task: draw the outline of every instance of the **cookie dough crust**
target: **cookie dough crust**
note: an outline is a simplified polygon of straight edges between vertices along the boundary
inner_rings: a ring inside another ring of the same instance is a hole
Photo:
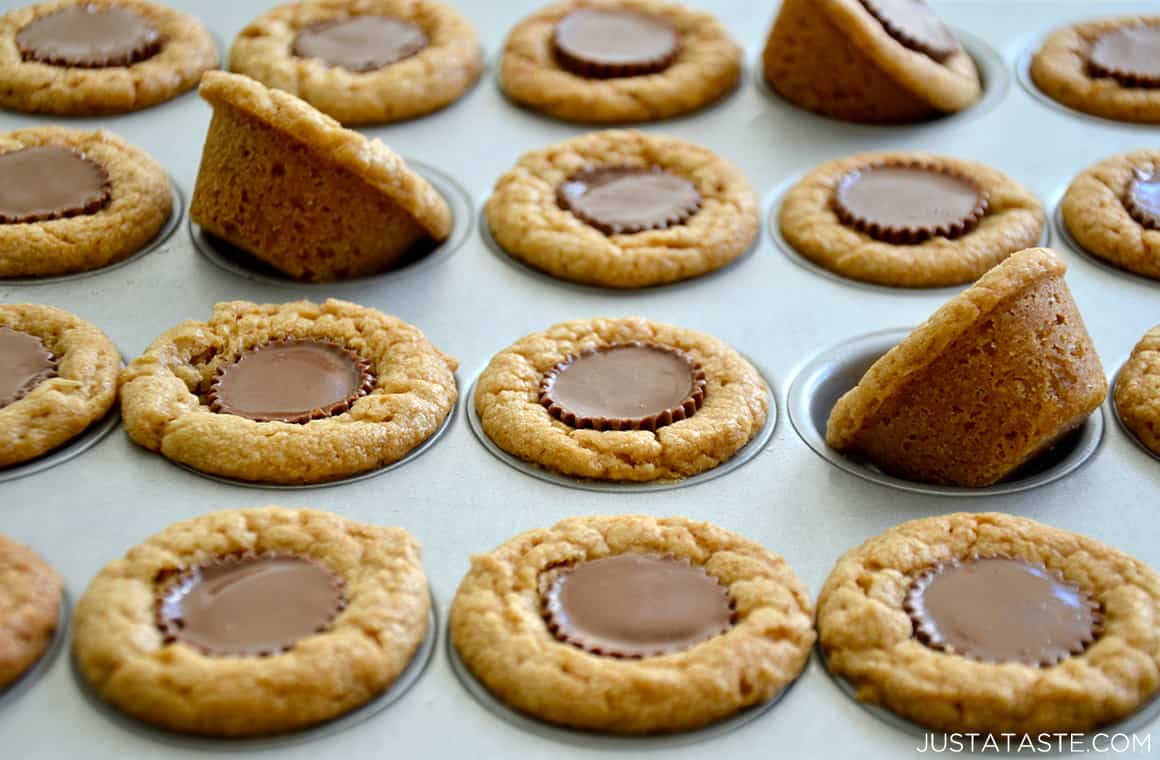
[[[0,534],[0,692],[17,680],[44,654],[50,644],[57,626],[62,594],[62,582],[59,573],[29,548]]]
[[[136,443],[203,472],[241,480],[288,484],[324,482],[379,468],[401,459],[436,432],[456,403],[457,391],[453,374],[458,362],[435,348],[416,327],[375,310],[333,299],[320,305],[302,301],[273,306],[241,302],[218,303],[207,322],[188,321],[164,333],[123,372],[122,411],[125,428]],[[339,342],[369,361],[376,382],[373,392],[358,399],[346,413],[304,424],[256,421],[211,411],[206,393],[219,368],[230,365],[242,351],[276,338],[318,339]]]
[[[49,221],[0,225],[0,277],[52,276],[88,271],[109,265],[140,251],[158,235],[174,211],[172,189],[166,171],[145,152],[107,131],[88,132],[60,127],[34,127],[0,134],[0,154],[35,146],[53,145],[71,148],[100,164],[108,172],[111,190],[110,202],[98,212]]]
[[[685,478],[713,468],[734,457],[763,428],[768,412],[769,390],[757,370],[728,345],[708,335],[634,317],[570,321],[527,336],[495,356],[478,379],[474,402],[484,431],[501,449],[519,458],[572,477],[612,481],[652,481]],[[680,349],[699,362],[708,380],[704,404],[694,416],[654,431],[600,431],[573,428],[552,417],[538,400],[542,375],[568,357],[599,346],[635,341],[649,342]]]
[[[817,621],[821,644],[831,671],[854,684],[862,701],[881,705],[924,726],[947,731],[1036,733],[1086,731],[1128,716],[1160,688],[1160,577],[1144,564],[1092,539],[1010,515],[962,513],[907,522],[867,541],[840,559],[819,594]],[[912,576],[940,561],[978,556],[1007,555],[1041,563],[1092,594],[1103,605],[1104,633],[1085,652],[1046,669],[1018,663],[988,664],[930,649],[916,639],[903,604]]]
[[[0,91],[0,106],[26,112],[62,115],[98,115],[122,113],[146,108],[168,100],[194,87],[203,73],[218,64],[217,54],[211,37],[199,21],[187,14],[143,0],[84,0],[84,4],[99,7],[123,7],[142,15],[157,29],[163,39],[162,48],[155,56],[130,66],[87,69],[64,67],[23,60],[16,42],[17,33],[30,22],[64,8],[79,4],[78,0],[50,0],[13,11],[0,18],[0,79],[5,85]]]
[[[783,558],[742,537],[711,524],[676,518],[612,516],[570,518],[548,529],[533,530],[513,538],[490,553],[472,558],[471,568],[460,586],[449,616],[452,640],[467,666],[488,689],[511,706],[546,721],[581,729],[627,734],[691,730],[773,697],[797,677],[806,663],[814,640],[809,595]],[[726,585],[736,605],[736,622],[729,631],[683,652],[637,660],[601,657],[555,639],[541,615],[541,598],[555,568],[629,552],[652,553],[687,559]]]
[[[1142,23],[1160,25],[1160,16],[1133,16],[1083,22],[1054,31],[1034,55],[1030,67],[1030,75],[1035,85],[1052,99],[1077,111],[1113,120],[1160,125],[1160,89],[1124,86],[1112,77],[1090,77],[1088,66],[1089,53],[1097,40],[1105,34],[1117,29]]]
[[[1160,457],[1160,324],[1148,332],[1135,347],[1130,358],[1119,373],[1114,393],[1114,397],[1120,417],[1126,425],[1148,449]]]
[[[639,288],[685,280],[718,269],[749,250],[757,237],[760,221],[757,199],[741,170],[705,148],[678,139],[620,130],[592,133],[528,153],[498,181],[484,211],[495,242],[516,259],[559,278],[575,282],[617,288]],[[693,183],[702,197],[702,208],[684,224],[662,230],[607,236],[557,205],[556,187],[581,169],[603,165],[657,166]]]
[[[859,154],[823,163],[811,171],[786,193],[778,218],[782,236],[797,252],[821,266],[850,279],[893,287],[930,288],[970,283],[1015,252],[1034,246],[1040,241],[1047,220],[1040,204],[1028,190],[1001,172],[979,163],[921,152],[884,151]],[[833,206],[833,197],[840,180],[849,173],[874,163],[893,162],[923,162],[974,179],[990,197],[988,210],[974,231],[953,240],[935,237],[916,245],[897,245],[881,242],[841,222]]]
[[[1110,157],[1088,168],[1073,180],[1061,203],[1063,221],[1071,235],[1087,251],[1122,268],[1160,281],[1160,231],[1148,229],[1138,223],[1125,208],[1123,199],[1136,169],[1149,171],[1160,166],[1160,150],[1140,150]]]
[[[510,33],[500,62],[499,81],[504,93],[514,102],[562,120],[590,124],[633,123],[659,120],[695,111],[717,101],[735,88],[742,71],[742,50],[714,16],[661,0],[573,0],[547,6],[520,22]],[[556,25],[567,15],[578,8],[621,8],[661,17],[677,30],[680,42],[677,58],[668,69],[653,75],[604,79],[587,79],[568,72],[556,64],[552,38]]]
[[[430,600],[418,543],[403,529],[360,524],[326,512],[272,507],[219,511],[170,526],[111,562],[97,575],[75,607],[73,645],[79,669],[98,695],[129,715],[165,729],[189,733],[236,736],[288,732],[328,720],[356,708],[387,688],[405,669],[426,633]],[[216,556],[265,552],[286,553],[313,559],[344,581],[347,606],[324,632],[305,638],[287,652],[267,657],[208,656],[182,643],[165,643],[156,622],[155,605],[159,578]]]
[[[297,96],[346,125],[403,121],[442,109],[458,99],[479,79],[484,67],[482,51],[474,29],[468,20],[448,5],[422,0],[323,0],[319,2],[297,2],[278,6],[250,23],[236,38],[230,52],[230,69]],[[414,56],[372,72],[359,73],[328,66],[320,60],[295,57],[290,51],[299,31],[315,23],[347,16],[383,15],[412,23],[424,31],[430,44]]]
[[[50,452],[79,435],[109,412],[116,399],[121,362],[119,352],[108,337],[94,325],[64,310],[35,304],[0,304],[0,325],[39,337],[58,362],[57,375],[42,382],[20,400],[0,409],[0,467],[6,467],[30,460]]]

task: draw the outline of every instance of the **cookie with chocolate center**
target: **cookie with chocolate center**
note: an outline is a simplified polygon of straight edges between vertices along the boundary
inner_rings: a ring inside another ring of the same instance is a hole
[[[579,76],[594,79],[606,79],[656,74],[668,68],[677,57],[680,41],[677,31],[662,18],[620,8],[580,8],[566,15],[556,26],[552,37],[553,47],[557,60],[563,68]]]
[[[422,28],[412,23],[388,16],[359,15],[351,17],[314,22],[299,31],[290,49],[295,56],[320,60],[330,67],[336,67],[357,73],[364,73],[379,70],[417,54],[429,45],[429,40]]]

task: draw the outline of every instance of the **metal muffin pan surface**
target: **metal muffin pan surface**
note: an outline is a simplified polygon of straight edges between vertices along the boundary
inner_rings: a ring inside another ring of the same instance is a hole
[[[674,490],[595,493],[532,478],[494,457],[459,419],[421,456],[379,476],[319,490],[242,489],[194,475],[131,443],[123,431],[53,469],[0,484],[0,531],[30,546],[60,570],[76,595],[106,563],[169,524],[211,511],[273,503],[330,510],[351,519],[405,527],[424,544],[424,565],[443,620],[472,555],[486,552],[518,533],[579,514],[680,514],[717,523],[783,555],[814,596],[842,553],[901,521],[962,510],[1008,512],[1095,537],[1160,569],[1160,467],[1115,424],[1107,424],[1098,455],[1066,477],[1030,491],[964,498],[909,492],[855,478],[814,454],[790,424],[778,424],[758,457],[723,477]],[[510,265],[474,233],[438,266],[416,266],[385,278],[301,287],[240,276],[207,260],[183,231],[155,252],[97,276],[30,287],[0,281],[0,302],[41,302],[73,311],[102,328],[132,359],[162,332],[188,319],[205,319],[217,301],[244,300],[266,303],[337,297],[383,310],[420,327],[436,346],[460,360],[461,404],[470,409],[470,376],[517,338],[569,319],[637,315],[714,334],[760,366],[785,414],[790,384],[817,354],[862,335],[925,321],[954,291],[906,293],[848,286],[798,266],[763,231],[755,250],[721,272],[676,286],[624,292],[572,286]],[[698,114],[639,128],[703,144],[743,168],[759,198],[824,160],[875,149],[928,150],[981,161],[1016,178],[1042,199],[1085,168],[1111,154],[1157,145],[1156,128],[1100,123],[1044,104],[1016,85],[990,108],[912,128],[875,128],[823,119],[776,101],[752,84],[752,73],[736,92]],[[608,742],[582,734],[568,741],[497,718],[462,687],[441,644],[423,675],[388,711],[308,743],[251,750],[246,757],[303,760],[325,757],[514,757],[565,760],[610,758]],[[703,744],[665,746],[668,760],[703,758],[850,757],[885,760],[919,756],[922,738],[887,724],[855,705],[813,660],[784,698],[752,720]],[[444,111],[412,122],[363,129],[399,153],[455,180],[476,207],[486,200],[497,178],[526,152],[590,131],[514,107],[497,91],[493,64],[486,83]],[[109,720],[79,690],[64,656],[17,698],[0,703],[4,757],[172,760],[219,756],[220,752],[164,742]],[[1071,267],[1067,278],[1108,374],[1160,317],[1160,288],[1089,263],[1056,237],[1057,248]],[[933,0],[944,20],[996,50],[1010,80],[1032,34],[1083,17],[1154,12],[1155,2]],[[184,190],[193,189],[211,109],[192,92],[155,108],[120,116],[70,120],[75,128],[111,130],[151,153]],[[743,46],[748,69],[756,68],[777,0],[688,0],[715,13]],[[487,50],[500,51],[508,31],[545,0],[449,1],[473,21]],[[196,15],[227,45],[246,24],[279,0],[169,0],[169,4]],[[0,111],[0,132],[57,121]],[[645,745],[616,747],[615,756],[642,757],[656,753]],[[24,0],[0,0],[2,13],[25,4]],[[1154,721],[1143,732],[1160,742],[1160,724]],[[477,221],[470,211],[456,222],[469,228]]]

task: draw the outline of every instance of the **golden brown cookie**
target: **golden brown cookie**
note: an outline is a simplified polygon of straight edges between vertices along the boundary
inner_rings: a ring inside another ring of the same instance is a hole
[[[979,100],[983,89],[975,64],[952,33],[923,2],[892,0],[785,0],[781,6],[763,53],[764,75],[772,90],[801,108],[839,119],[867,123],[914,123],[965,110]]]
[[[437,191],[381,142],[346,129],[299,98],[277,90],[271,90],[245,76],[210,71],[204,78],[199,92],[214,108],[190,209],[191,218],[210,233],[237,246],[292,277],[301,280],[333,280],[381,273],[423,242],[441,242],[449,236],[453,224],[450,209]]]
[[[1154,64],[1160,47],[1160,16],[1131,16],[1082,22],[1054,31],[1034,55],[1030,67],[1030,75],[1035,85],[1052,99],[1075,110],[1113,120],[1150,124],[1160,123],[1160,72]],[[1137,45],[1137,53],[1128,53],[1129,49]],[[1135,68],[1144,68],[1145,72],[1135,72]]]
[[[527,336],[496,355],[478,379],[473,401],[484,431],[501,449],[519,458],[569,476],[609,481],[656,481],[687,477],[713,468],[729,460],[760,432],[769,411],[769,390],[757,370],[728,345],[710,335],[636,318],[567,321]],[[586,383],[595,389],[595,397],[576,396]]]
[[[0,172],[7,178],[6,187],[0,187],[0,277],[52,276],[92,270],[116,262],[142,249],[158,235],[173,212],[172,191],[166,171],[146,153],[105,130],[89,132],[59,127],[33,127],[0,134]]]
[[[170,99],[194,87],[202,73],[217,65],[217,53],[210,35],[194,17],[146,0],[50,0],[9,12],[0,19],[0,82],[0,106],[21,111],[62,115],[96,115],[121,113],[146,108]],[[60,40],[76,40],[82,29],[92,46],[86,50],[75,44],[61,44]]]
[[[395,122],[415,118],[446,107],[463,95],[478,79],[484,69],[482,50],[471,22],[447,4],[425,0],[323,0],[319,2],[296,2],[277,6],[250,23],[239,33],[230,52],[230,68],[272,87],[294,94],[344,124]]]
[[[44,654],[50,643],[57,627],[62,595],[62,583],[59,573],[29,548],[0,534],[0,692],[19,678]]]
[[[417,328],[376,310],[332,299],[321,305],[303,301],[271,306],[240,302],[219,303],[207,322],[187,321],[162,335],[123,371],[122,408],[124,426],[134,441],[173,460],[210,474],[243,480],[274,483],[318,483],[350,476],[397,462],[438,430],[456,402],[455,360],[436,349]]]
[[[709,150],[678,139],[630,131],[612,130],[592,133],[525,154],[513,169],[502,175],[485,207],[487,222],[495,241],[513,257],[563,280],[619,288],[639,288],[688,279],[720,268],[750,249],[759,231],[758,203],[742,171]]]
[[[755,543],[712,524],[677,517],[609,516],[573,518],[516,536],[488,554],[474,557],[451,608],[450,633],[459,655],[484,686],[509,705],[542,720],[581,729],[622,734],[688,731],[724,718],[745,707],[767,701],[793,681],[805,665],[814,640],[809,595],[783,559]],[[581,630],[591,636],[607,635],[605,655],[567,638]],[[629,644],[660,648],[661,654],[624,655],[619,648]],[[600,573],[612,570],[618,582],[600,588]],[[601,619],[602,609],[627,613],[612,623]],[[674,610],[665,602],[683,600],[684,610]]]
[[[108,337],[98,328],[77,316],[60,309],[35,304],[0,304],[0,467],[12,466],[49,453],[79,435],[107,414],[116,400],[121,362],[119,353]]]
[[[75,608],[73,647],[79,670],[99,696],[129,715],[165,729],[196,734],[232,736],[284,733],[320,723],[355,709],[388,688],[405,669],[427,632],[430,599],[418,544],[405,530],[357,523],[329,512],[272,507],[219,511],[169,526],[106,566],[94,579]],[[201,586],[215,580],[228,589],[210,595]]]
[[[504,93],[513,102],[563,120],[581,123],[635,123],[659,120],[695,111],[715,102],[734,89],[742,71],[742,50],[713,15],[661,0],[570,0],[546,6],[520,22],[510,33],[500,62],[499,81]]]
[[[1063,276],[1067,266],[1049,249],[1033,249],[1016,253],[942,307],[866,372],[856,387],[839,399],[829,416],[826,439],[832,449],[863,454],[885,472],[914,481],[960,487],[986,487],[1002,480],[1085,422],[1107,395],[1107,384],[1100,361]]]
[[[1022,518],[994,513],[962,513],[904,522],[848,552],[839,560],[819,595],[817,621],[821,645],[831,671],[856,686],[860,700],[881,705],[929,728],[956,732],[1035,733],[1088,731],[1129,715],[1160,689],[1160,577],[1143,563],[1093,539]],[[1052,618],[1034,616],[1033,611],[1046,611]]]
[[[1160,281],[1160,151],[1147,149],[1112,156],[1088,168],[1073,180],[1061,203],[1062,219],[1072,237],[1088,252],[1122,268]]]
[[[972,282],[1011,254],[1039,243],[1047,220],[1040,204],[1028,190],[1005,174],[980,163],[922,152],[878,151],[827,161],[809,172],[786,193],[777,219],[783,237],[799,254],[844,277],[887,286],[921,288],[956,285]]]
[[[1114,392],[1114,398],[1120,418],[1148,449],[1160,456],[1160,325],[1147,332],[1134,349],[1131,356],[1119,373]]]

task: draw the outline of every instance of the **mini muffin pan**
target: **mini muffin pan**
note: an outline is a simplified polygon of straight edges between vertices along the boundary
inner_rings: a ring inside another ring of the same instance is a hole
[[[719,524],[782,554],[814,596],[842,553],[900,521],[959,510],[1008,512],[1092,536],[1160,569],[1160,461],[1141,454],[1132,438],[1097,412],[1059,459],[1017,486],[950,495],[902,482],[886,486],[865,463],[822,459],[826,400],[902,337],[899,326],[919,324],[962,287],[919,291],[860,286],[812,271],[778,249],[775,206],[793,178],[829,159],[871,150],[923,150],[968,158],[996,167],[1046,200],[1086,167],[1112,154],[1157,145],[1156,127],[1113,124],[1049,105],[1010,82],[1033,37],[1082,17],[1155,13],[1155,2],[948,0],[933,5],[961,36],[987,82],[983,100],[962,114],[920,125],[886,128],[844,123],[795,109],[754,83],[777,0],[689,0],[690,5],[714,12],[745,49],[746,79],[735,92],[696,114],[641,127],[706,146],[742,168],[764,206],[764,230],[752,251],[718,272],[676,285],[626,291],[577,286],[530,270],[488,246],[486,226],[471,230],[497,179],[525,153],[590,131],[514,107],[498,92],[495,55],[485,82],[446,110],[408,123],[361,129],[401,154],[445,195],[456,217],[452,242],[410,266],[352,283],[299,284],[202,251],[184,230],[157,251],[86,277],[53,281],[33,288],[0,279],[0,302],[41,302],[73,311],[103,329],[133,359],[163,331],[188,319],[204,319],[218,300],[268,303],[337,297],[379,309],[420,327],[435,346],[460,360],[461,406],[423,453],[368,477],[312,489],[243,488],[190,474],[116,432],[63,467],[0,483],[0,531],[36,549],[77,590],[134,542],[182,520],[214,510],[275,503],[328,510],[358,521],[406,527],[422,544],[424,565],[443,618],[473,555],[484,553],[519,533],[580,514],[678,514]],[[783,698],[714,727],[679,737],[611,738],[553,728],[487,700],[440,641],[425,671],[417,657],[412,687],[385,711],[377,703],[316,730],[273,741],[203,741],[154,731],[93,701],[70,674],[67,657],[45,658],[43,675],[0,704],[4,757],[183,758],[204,752],[266,749],[281,760],[327,757],[548,757],[559,760],[654,756],[662,747],[667,760],[704,758],[853,757],[881,760],[915,757],[924,740],[910,727],[880,721],[856,705],[813,659]],[[472,379],[494,354],[520,337],[566,320],[637,315],[715,335],[754,362],[772,388],[771,411],[789,415],[791,425],[772,422],[737,460],[679,487],[624,485],[593,490],[493,454],[473,429]],[[1160,317],[1160,288],[1090,266],[1057,234],[1070,285],[1108,374]],[[107,128],[151,153],[187,193],[194,185],[211,109],[193,93],[139,113],[82,120],[81,128]],[[471,18],[487,51],[500,51],[508,30],[548,0],[448,1]],[[276,0],[225,3],[167,0],[199,18],[225,44]],[[0,132],[47,123],[51,119],[0,111]],[[1160,723],[1143,711],[1141,732],[1160,743]],[[878,336],[854,352],[848,346],[868,336]]]

